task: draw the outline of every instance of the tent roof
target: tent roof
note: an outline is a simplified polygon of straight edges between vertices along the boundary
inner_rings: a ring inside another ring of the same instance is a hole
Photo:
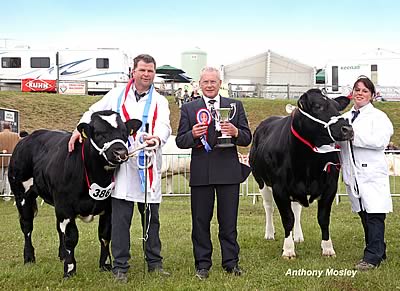
[[[156,73],[161,74],[167,74],[172,75],[186,73],[183,70],[169,65],[165,65],[161,66],[156,69]]]

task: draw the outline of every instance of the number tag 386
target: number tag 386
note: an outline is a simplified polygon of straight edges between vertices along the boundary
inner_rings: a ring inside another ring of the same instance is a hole
[[[114,189],[115,182],[112,182],[108,187],[104,188],[95,183],[91,184],[90,188],[89,189],[89,194],[93,199],[98,200],[104,200],[108,198],[110,196]]]

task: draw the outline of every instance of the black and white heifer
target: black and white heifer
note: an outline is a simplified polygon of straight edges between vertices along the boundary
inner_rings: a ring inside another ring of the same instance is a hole
[[[111,202],[109,197],[114,185],[113,175],[115,167],[128,159],[128,153],[126,144],[129,134],[133,134],[141,125],[141,121],[133,120],[123,123],[119,115],[112,111],[101,111],[93,114],[89,124],[84,123],[78,124],[78,129],[85,138],[82,144],[76,142],[75,149],[72,153],[68,153],[68,142],[72,133],[60,131],[38,130],[21,140],[16,147],[11,158],[8,173],[10,185],[15,198],[20,217],[20,226],[25,237],[24,252],[24,263],[36,262],[32,241],[33,221],[37,211],[36,197],[41,196],[45,202],[55,207],[56,225],[59,236],[59,258],[64,261],[64,277],[70,277],[76,273],[76,263],[74,253],[78,240],[78,230],[75,220],[77,216],[88,222],[92,220],[94,215],[99,215],[98,237],[101,247],[99,264],[101,269],[106,270],[111,269],[110,258],[109,244],[111,235]]]
[[[294,110],[290,116],[282,117],[272,116],[261,122],[255,132],[250,153],[250,163],[253,174],[262,192],[266,191],[267,186],[271,186],[274,199],[280,213],[285,233],[282,257],[287,258],[296,257],[292,233],[294,222],[294,215],[290,205],[293,200],[306,207],[315,200],[318,200],[318,221],[322,234],[322,254],[326,256],[334,256],[335,252],[330,238],[329,229],[331,206],[336,193],[339,173],[339,158],[333,143],[337,141],[352,139],[353,131],[347,120],[341,118],[339,112],[348,105],[349,101],[348,97],[340,97],[333,99],[324,96],[319,89],[311,89],[302,95],[298,101],[298,108]]]

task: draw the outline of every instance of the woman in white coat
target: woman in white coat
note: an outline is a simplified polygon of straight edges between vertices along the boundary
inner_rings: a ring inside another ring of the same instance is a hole
[[[375,86],[369,78],[362,76],[354,83],[352,96],[353,100],[353,108],[343,116],[351,120],[354,132],[354,138],[350,141],[341,143],[341,159],[343,178],[352,206],[352,210],[358,213],[361,218],[365,236],[365,246],[363,259],[356,264],[355,269],[364,271],[378,267],[382,261],[386,259],[386,245],[384,239],[386,213],[392,212],[392,201],[391,197],[388,170],[384,151],[393,133],[393,125],[385,113],[377,109],[371,104],[375,94]]]

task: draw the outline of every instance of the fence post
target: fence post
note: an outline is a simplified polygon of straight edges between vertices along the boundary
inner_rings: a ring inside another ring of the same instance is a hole
[[[114,83],[114,88],[117,87],[117,81],[115,79],[113,83]]]
[[[88,95],[88,80],[85,80],[85,95]]]
[[[261,84],[259,83],[256,84],[257,97],[260,98],[261,96]]]
[[[290,99],[290,85],[288,82],[287,87],[287,99]]]

